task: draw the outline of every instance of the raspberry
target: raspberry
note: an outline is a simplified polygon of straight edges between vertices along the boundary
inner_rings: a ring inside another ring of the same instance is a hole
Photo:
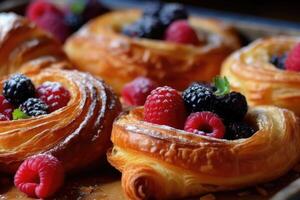
[[[70,92],[61,85],[60,83],[56,82],[46,82],[39,86],[36,91],[38,99],[39,98],[48,105],[50,113],[61,108],[67,105],[70,99]]]
[[[167,28],[167,29],[165,33],[165,40],[167,41],[184,44],[191,44],[195,45],[199,44],[199,40],[197,34],[194,29],[190,26],[186,20],[179,20],[174,22]]]
[[[62,185],[64,180],[64,170],[61,162],[51,155],[42,154],[34,156],[28,158],[21,164],[16,173],[14,179],[14,183],[17,188],[22,192],[26,193],[29,197],[40,198],[45,198],[49,197],[55,193]]]
[[[248,110],[248,107],[247,102],[245,96],[240,93],[236,92],[231,92],[231,93],[219,96],[217,96],[217,108],[215,111],[216,113],[224,119],[229,120],[242,120],[246,114]]]
[[[163,6],[160,12],[160,17],[159,15],[160,20],[163,24],[166,27],[170,25],[173,22],[177,20],[183,19],[187,19],[188,18],[188,14],[187,11],[183,5],[175,3],[170,3]]]
[[[289,52],[285,61],[285,66],[287,70],[292,71],[300,71],[300,43],[299,43]]]
[[[186,117],[186,113],[183,100],[179,93],[174,89],[165,85],[164,87],[159,87],[152,91],[150,95],[147,98],[144,107],[144,120],[151,123],[170,126],[176,128],[182,128]]]
[[[7,118],[9,117],[1,113],[0,114],[0,121],[9,121],[10,119],[11,118]]]
[[[49,32],[61,42],[64,42],[66,38],[70,35],[70,31],[69,28],[62,19],[64,18],[64,16],[63,12],[53,5],[49,3],[46,1],[34,1],[29,7],[27,11],[27,15],[29,19],[33,21],[41,28]]]
[[[205,85],[196,82],[196,83],[191,84],[182,94],[186,107],[189,112],[208,111],[214,111],[216,106],[216,98],[213,92],[213,88],[209,87],[207,86],[209,85]]]
[[[35,116],[44,115],[48,113],[48,106],[41,100],[37,98],[30,98],[24,102],[20,105],[20,109],[25,113],[30,116]]]
[[[145,102],[147,97],[150,93],[151,91],[157,87],[157,84],[153,81],[148,78],[144,77],[139,77],[128,83],[126,84],[122,90],[122,92],[121,93],[124,100],[128,105],[139,106],[144,105]]]
[[[215,114],[211,112],[205,111],[203,112],[198,112],[190,114],[185,123],[184,130],[190,132],[201,135],[203,135],[216,138],[223,138],[225,133],[225,127],[221,119]]]
[[[227,126],[226,127],[226,133],[225,138],[229,140],[233,140],[243,138],[248,138],[250,137],[256,132],[254,128],[253,128],[247,124],[243,122],[229,122]]]
[[[4,96],[8,101],[16,106],[25,101],[29,98],[34,96],[35,92],[35,88],[32,82],[29,78],[24,75],[20,74],[13,74],[9,79],[4,82],[3,89],[3,94]]]
[[[5,116],[8,120],[11,119],[12,119],[12,113],[14,109],[13,105],[8,102],[3,95],[0,95],[0,113]],[[1,119],[5,119],[2,117],[1,117]],[[2,121],[4,120],[0,120]]]
[[[284,71],[285,67],[285,62],[287,55],[288,54],[285,54],[281,55],[273,55],[270,60],[270,64],[271,63],[279,69],[283,69]]]

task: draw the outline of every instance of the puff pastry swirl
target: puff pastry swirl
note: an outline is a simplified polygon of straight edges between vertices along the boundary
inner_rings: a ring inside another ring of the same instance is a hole
[[[300,108],[299,104],[300,98],[300,73],[296,72],[279,69],[269,62],[272,55],[282,54],[290,50],[296,43],[300,42],[300,37],[276,36],[278,37],[273,37],[264,39],[260,39],[231,55],[223,64],[221,74],[228,77],[233,90],[239,91],[245,95],[249,104],[252,105],[274,105],[292,110],[299,116],[300,114]]]
[[[58,41],[57,41],[50,35],[39,28],[35,25],[24,18],[13,13],[0,13],[0,76],[6,75],[18,71],[22,72],[29,71],[39,70],[39,69],[48,67],[50,64],[55,63],[61,62],[65,64],[54,65],[57,67],[62,67],[66,68],[71,66],[67,63],[64,63],[67,59]]]
[[[221,63],[225,57],[235,49],[239,48],[239,42],[233,28],[215,20],[197,17],[190,17],[189,21],[194,28],[199,32],[199,36],[203,31],[206,39],[205,42],[198,46],[177,44],[166,42],[162,40],[157,40],[130,38],[120,33],[123,26],[133,22],[139,18],[142,13],[138,10],[124,10],[109,13],[93,20],[87,24],[75,34],[69,38],[65,44],[65,50],[67,54],[80,70],[90,72],[101,77],[111,85],[119,93],[124,84],[139,76],[146,76],[156,81],[162,85],[168,85],[180,90],[184,88],[193,81],[198,80],[208,81],[214,76],[219,73]]]
[[[29,156],[40,153],[50,153],[62,161],[66,171],[71,171],[80,169],[92,163],[105,155],[107,148],[111,145],[110,141],[110,137],[113,120],[117,116],[121,109],[118,99],[104,82],[88,74],[75,71],[56,69],[45,69],[38,73],[25,74],[31,78],[35,85],[39,85],[47,81],[59,82],[70,91],[72,95],[68,105],[56,111],[49,114],[27,119],[10,121],[5,121],[0,123],[0,171],[9,172],[14,172],[20,163]]]
[[[256,125],[258,130],[252,137],[245,139],[231,140],[217,139],[193,134],[166,126],[156,125],[142,121],[143,108],[137,108],[122,116],[113,124],[112,139],[114,146],[107,154],[109,162],[115,167],[122,172],[122,187],[129,199],[171,199],[182,198],[222,190],[231,190],[271,180],[283,175],[299,160],[300,143],[299,126],[296,122],[296,117],[291,111],[271,106],[250,108],[247,119]]]

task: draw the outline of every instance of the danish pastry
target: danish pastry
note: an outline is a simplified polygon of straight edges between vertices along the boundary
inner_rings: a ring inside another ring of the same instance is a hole
[[[56,69],[45,69],[39,72],[27,74],[37,86],[48,81],[61,83],[72,94],[68,104],[64,107],[49,114],[21,120],[4,121],[0,123],[0,171],[9,172],[14,172],[22,161],[29,156],[41,153],[50,153],[62,161],[66,171],[71,171],[80,169],[90,164],[104,155],[107,149],[110,145],[110,137],[112,124],[114,119],[118,114],[121,109],[118,99],[113,93],[109,87],[100,80],[95,78],[91,75],[75,71]]]
[[[21,72],[39,70],[39,68],[44,68],[49,66],[49,64],[54,63],[62,62],[66,61],[66,57],[64,53],[61,48],[60,44],[49,34],[37,27],[26,19],[13,13],[0,13],[0,56],[1,54],[0,63],[1,66],[0,71],[0,76],[1,76],[13,73],[17,71]],[[53,66],[59,67],[63,67],[65,68],[70,67],[70,64],[65,63]]]
[[[300,143],[299,126],[296,122],[296,118],[292,111],[270,106],[260,106],[251,108],[247,115],[248,120],[257,125],[258,130],[251,138],[232,140],[218,139],[195,134],[161,125],[156,125],[143,121],[143,107],[136,108],[121,117],[114,122],[111,138],[115,146],[107,153],[109,162],[115,167],[122,172],[122,187],[129,199],[171,199],[188,197],[210,192],[240,188],[274,179],[284,174],[299,160]]]
[[[300,115],[300,107],[297,105],[300,100],[300,72],[285,70],[280,69],[270,62],[272,55],[284,55],[286,52],[291,50],[293,46],[300,41],[300,37],[293,37],[281,36],[257,40],[248,46],[232,54],[224,63],[222,67],[221,74],[227,77],[229,80],[233,89],[242,92],[247,98],[250,105],[268,105],[266,104],[274,105],[292,110],[298,115]]]
[[[197,45],[180,44],[158,40],[129,37],[121,33],[121,29],[125,26],[137,20],[142,16],[141,11],[137,10],[124,10],[109,13],[95,19],[87,24],[66,41],[64,48],[71,61],[81,70],[90,72],[93,74],[101,77],[115,89],[118,94],[126,83],[139,76],[144,76],[148,77],[162,85],[169,85],[180,90],[187,86],[191,82],[197,80],[208,81],[214,76],[219,73],[221,63],[230,52],[239,47],[239,41],[232,27],[215,20],[198,17],[189,17],[189,22],[197,32],[199,37],[202,35],[203,40]]]

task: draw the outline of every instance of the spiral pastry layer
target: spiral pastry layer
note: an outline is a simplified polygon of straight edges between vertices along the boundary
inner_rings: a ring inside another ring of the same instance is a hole
[[[200,35],[204,35],[205,41],[198,46],[178,44],[163,41],[138,38],[131,38],[124,35],[121,32],[122,27],[137,20],[141,16],[141,12],[137,10],[125,10],[112,12],[95,19],[90,22],[68,39],[65,45],[65,50],[67,54],[80,70],[90,72],[101,77],[111,85],[119,93],[124,84],[139,76],[144,76],[149,77],[162,85],[169,85],[178,89],[183,89],[193,81],[200,80],[207,81],[219,73],[221,63],[225,57],[235,49],[239,47],[239,42],[233,28],[215,20],[197,17],[190,17],[189,22]]]
[[[209,192],[237,189],[255,184],[272,180],[286,173],[299,160],[300,142],[299,128],[295,115],[290,111],[270,106],[252,107],[247,116],[248,121],[257,127],[257,131],[251,138],[234,140],[217,139],[198,135],[165,126],[151,124],[143,121],[143,108],[137,108],[122,116],[114,122],[112,134],[113,148],[107,153],[109,162],[115,167],[122,172],[122,187],[129,199],[168,199],[183,198],[198,195]]]
[[[283,36],[279,37],[274,37],[258,40],[246,47],[232,54],[223,64],[221,74],[228,77],[228,78],[233,90],[239,91],[245,95],[250,105],[274,105],[292,110],[299,116],[300,114],[300,106],[298,106],[300,99],[300,73],[291,71],[283,70],[277,68],[269,62],[272,55],[279,55],[288,52],[296,43],[300,42],[300,37],[286,37]]]

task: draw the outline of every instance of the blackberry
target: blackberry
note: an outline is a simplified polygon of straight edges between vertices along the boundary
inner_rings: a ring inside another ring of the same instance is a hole
[[[212,111],[212,113],[215,109],[216,98],[211,88],[209,88],[206,86],[196,82],[196,83],[191,84],[182,94],[186,107],[189,112],[208,111]]]
[[[22,74],[13,74],[9,79],[4,82],[3,89],[3,94],[8,101],[16,106],[17,106],[28,99],[29,98],[34,96],[35,94],[35,88],[32,82],[29,78]]]
[[[229,122],[226,127],[226,130],[225,139],[232,140],[243,138],[248,138],[252,136],[256,131],[256,130],[249,125],[243,122]]]
[[[20,109],[25,113],[30,116],[36,116],[43,115],[48,113],[48,106],[41,100],[37,98],[30,98],[28,99],[20,105]]]
[[[67,13],[64,18],[65,24],[71,28],[72,32],[74,32],[78,30],[83,24],[84,22],[81,15],[72,13]]]
[[[247,102],[245,96],[240,93],[236,92],[232,92],[224,95],[218,96],[217,97],[216,109],[215,112],[224,119],[229,120],[242,120],[246,114],[248,110],[248,107]]]
[[[284,70],[285,68],[285,61],[287,57],[287,54],[282,54],[284,55],[273,55],[270,60],[270,64],[271,63],[277,67],[279,69],[280,69]]]
[[[167,4],[162,7],[159,18],[163,25],[167,27],[168,26],[173,22],[180,19],[187,19],[188,17],[188,15],[187,11],[183,5],[175,3],[169,3],[171,4]]]
[[[143,12],[143,16],[158,17],[159,17],[160,12],[162,7],[163,7],[163,4],[159,2],[155,2],[157,3],[147,3],[147,4]]]
[[[126,35],[133,37],[137,37],[155,39],[161,39],[163,35],[164,30],[164,26],[162,24],[157,18],[147,16],[140,19],[136,22],[130,25],[124,27],[123,32]]]

